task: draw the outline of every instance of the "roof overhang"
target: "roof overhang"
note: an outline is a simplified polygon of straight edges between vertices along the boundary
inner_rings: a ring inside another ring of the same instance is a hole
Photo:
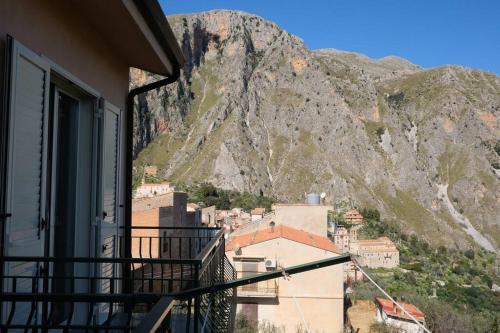
[[[162,62],[169,71],[168,75],[172,75],[175,70],[175,67],[179,68],[183,66],[185,61],[184,57],[178,43],[161,7],[156,0],[122,0],[126,7],[138,26],[141,30]]]
[[[174,72],[182,67],[185,61],[183,54],[168,22],[157,0],[90,0],[82,1],[72,0],[73,4],[106,42],[110,44],[113,48],[129,66],[141,69],[164,76],[171,76]]]

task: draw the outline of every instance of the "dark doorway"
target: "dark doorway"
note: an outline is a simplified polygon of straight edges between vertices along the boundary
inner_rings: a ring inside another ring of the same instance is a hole
[[[78,100],[77,100],[59,91],[54,94],[57,100],[54,104],[57,109],[55,121],[57,121],[56,154],[54,162],[56,167],[55,188],[55,201],[53,254],[57,258],[69,258],[74,257],[75,248],[76,194],[77,189],[78,135]],[[74,293],[74,268],[72,263],[61,263],[54,263],[54,272],[53,291],[57,293]],[[70,304],[54,304],[53,321],[60,322],[69,318]]]

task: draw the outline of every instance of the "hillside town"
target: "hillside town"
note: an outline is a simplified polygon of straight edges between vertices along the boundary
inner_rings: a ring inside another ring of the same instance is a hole
[[[312,193],[306,196],[303,203],[274,203],[270,211],[263,207],[255,207],[246,212],[243,208],[218,209],[214,206],[205,206],[203,202],[189,204],[187,193],[177,190],[174,184],[167,182],[148,183],[144,182],[134,192],[132,226],[194,227],[201,226],[209,228],[218,227],[224,229],[225,249],[226,255],[235,269],[238,278],[250,277],[269,271],[344,254],[350,254],[354,261],[326,268],[318,272],[308,272],[290,277],[279,278],[242,286],[237,289],[237,314],[259,326],[268,325],[290,332],[300,329],[310,332],[371,332],[371,327],[378,323],[396,329],[400,332],[424,332],[425,314],[414,305],[399,301],[397,306],[392,300],[382,297],[377,297],[370,301],[358,301],[350,306],[351,296],[355,290],[354,282],[366,279],[358,266],[370,269],[399,267],[399,252],[395,243],[385,236],[374,239],[359,239],[359,232],[363,226],[364,217],[356,207],[326,204],[324,196]],[[139,244],[137,240],[141,234],[134,231],[133,255],[138,257],[140,252],[153,252],[162,257],[161,244]],[[165,232],[159,237],[167,239],[170,233]],[[187,253],[176,252],[177,257],[187,256]],[[192,251],[190,247],[183,251]],[[415,324],[415,318],[421,325]]]
[[[432,1],[318,1],[53,0],[0,0],[0,333],[106,332],[119,333],[500,333],[500,121],[499,1]]]

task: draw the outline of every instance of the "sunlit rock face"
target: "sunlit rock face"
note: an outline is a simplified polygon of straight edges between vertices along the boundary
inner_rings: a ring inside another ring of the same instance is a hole
[[[256,16],[234,11],[213,11],[197,14],[168,17],[187,60],[178,83],[154,91],[138,100],[135,129],[136,168],[146,164],[157,165],[162,175],[176,182],[208,181],[219,187],[274,196],[283,201],[302,201],[305,192],[326,192],[330,202],[351,198],[361,206],[379,208],[388,222],[400,224],[409,233],[415,232],[434,243],[461,247],[482,245],[472,238],[456,219],[465,218],[496,250],[500,241],[500,157],[499,129],[500,78],[494,74],[453,66],[424,69],[393,56],[375,60],[359,54],[329,49],[312,51],[306,48],[301,39],[286,32],[273,23]],[[135,70],[131,75],[131,86],[137,86],[159,78]],[[454,209],[439,195],[442,184],[447,184],[447,195]]]

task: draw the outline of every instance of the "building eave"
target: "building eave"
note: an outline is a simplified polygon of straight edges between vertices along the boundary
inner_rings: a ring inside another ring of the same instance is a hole
[[[150,43],[165,67],[167,73],[157,73],[169,76],[175,72],[175,68],[179,69],[185,64],[185,59],[173,32],[159,4],[156,0],[122,0],[124,4],[136,23]]]

